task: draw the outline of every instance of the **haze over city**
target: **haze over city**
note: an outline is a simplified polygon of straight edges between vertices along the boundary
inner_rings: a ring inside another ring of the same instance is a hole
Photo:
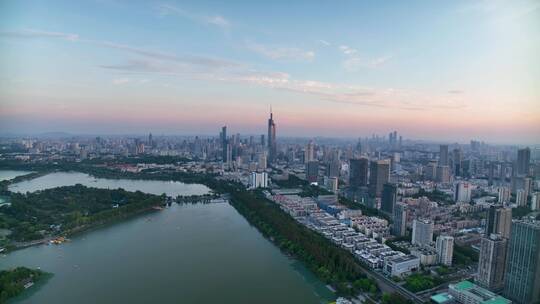
[[[280,136],[301,136],[354,137],[381,134],[397,129],[408,138],[464,142],[474,138],[496,143],[535,143],[540,133],[540,7],[539,1],[455,1],[440,3],[418,1],[377,5],[359,1],[293,2],[274,1],[267,3],[241,1],[222,3],[210,1],[147,1],[134,3],[120,1],[56,2],[53,9],[48,1],[4,1],[0,5],[0,130],[8,134],[36,134],[44,132],[68,132],[76,134],[142,134],[150,131],[156,134],[214,134],[223,123],[240,133],[263,133],[270,105],[279,119]]]

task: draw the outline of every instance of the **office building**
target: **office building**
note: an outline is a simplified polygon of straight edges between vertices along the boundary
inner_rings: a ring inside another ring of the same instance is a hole
[[[524,176],[529,174],[530,158],[530,148],[526,147],[528,148],[520,149],[518,150],[518,154],[516,166],[516,174],[520,176]]]
[[[439,160],[439,165],[442,166],[448,166],[449,164],[448,145],[440,145]]]
[[[437,237],[436,242],[436,248],[438,263],[447,266],[451,266],[452,264],[453,253],[454,237],[445,235],[441,235]]]
[[[425,219],[416,219],[413,221],[412,238],[411,244],[416,245],[428,245],[432,243],[433,237],[433,222],[429,220]]]
[[[388,275],[392,277],[402,277],[416,271],[420,268],[420,259],[412,255],[399,255],[397,256],[388,257],[384,262],[383,272]]]
[[[449,166],[445,166],[439,165],[438,167],[437,165],[436,178],[437,182],[442,183],[449,183],[450,181],[450,170]]]
[[[397,200],[397,186],[393,184],[387,183],[383,185],[383,188],[381,202],[381,209],[382,211],[387,213],[388,214],[393,214],[395,205]]]
[[[407,211],[407,205],[403,203],[396,203],[394,210],[393,222],[392,233],[396,236],[405,236],[406,234]]]
[[[338,160],[331,160],[333,161],[329,161],[326,166],[326,176],[330,177],[334,177],[339,178],[341,167],[341,162]]]
[[[369,186],[369,191],[371,196],[376,197],[380,197],[382,192],[383,186],[386,183],[388,183],[390,176],[390,162],[387,160],[379,160],[377,161],[372,161],[370,165]]]
[[[531,199],[531,210],[534,211],[539,210],[540,208],[540,192],[534,192]]]
[[[510,232],[512,221],[512,208],[503,208],[499,206],[490,206],[487,214],[486,223],[485,236],[488,237],[492,234],[497,234],[504,238],[508,239],[510,236]]]
[[[463,174],[463,153],[461,149],[457,148],[453,150],[452,157],[452,172],[453,172],[455,176],[462,176]]]
[[[520,220],[518,221],[513,221],[511,231],[508,247],[506,267],[506,274],[504,288],[504,295],[516,303],[520,304],[537,303],[540,299],[540,221]]]
[[[462,281],[455,284],[449,284],[448,288],[448,292],[453,298],[453,299],[459,303],[466,304],[509,304],[513,302],[490,291],[472,283],[469,281]]]
[[[493,291],[500,291],[504,286],[504,277],[506,264],[506,255],[508,240],[502,237],[498,234],[491,234],[490,236],[486,236],[481,239],[480,251],[478,269],[478,274],[476,281],[479,285]]]
[[[471,201],[472,191],[472,186],[470,183],[464,182],[459,182],[455,185],[454,192],[454,198],[455,202],[463,202],[468,203]]]
[[[315,183],[318,181],[319,169],[319,162],[317,161],[311,161],[306,164],[306,177],[307,181],[311,183]]]
[[[315,147],[313,141],[311,141],[306,145],[304,153],[304,163],[306,164],[311,161],[315,160]]]
[[[349,166],[349,187],[355,188],[366,187],[368,184],[368,177],[369,163],[368,159],[364,158],[358,159],[350,159]]]

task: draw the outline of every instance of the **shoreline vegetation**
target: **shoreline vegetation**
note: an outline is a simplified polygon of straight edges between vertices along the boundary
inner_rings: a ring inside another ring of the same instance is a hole
[[[39,282],[41,282],[52,276],[52,274],[36,269],[31,269],[24,267],[17,267],[12,269],[0,271],[0,303],[7,303],[7,301],[20,295],[26,290],[31,288]]]
[[[144,170],[138,173],[125,172],[109,169],[103,166],[96,167],[96,164],[67,163],[59,164],[5,164],[0,161],[0,168],[38,171],[36,172],[73,171],[85,173],[100,178],[151,180],[166,180],[202,184],[212,189],[215,194],[228,194],[230,198],[230,204],[268,239],[276,245],[283,253],[300,261],[322,281],[335,289],[336,295],[341,296],[352,297],[361,292],[369,296],[373,300],[386,302],[390,294],[382,294],[375,280],[368,276],[363,268],[352,254],[335,245],[321,235],[301,225],[272,202],[266,199],[260,191],[255,192],[246,190],[242,184],[230,181],[218,180],[214,174],[179,172],[172,170]],[[392,294],[392,299],[401,301],[396,303],[410,303],[399,294]],[[2,185],[3,191],[7,190],[7,186]],[[80,189],[85,186],[77,185]],[[102,189],[93,189],[97,191]]]

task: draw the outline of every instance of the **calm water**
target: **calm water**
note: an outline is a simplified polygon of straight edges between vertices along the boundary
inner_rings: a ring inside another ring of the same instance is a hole
[[[70,242],[60,245],[45,245],[23,249],[0,257],[0,269],[22,266],[37,268],[54,273],[53,277],[41,286],[34,287],[13,302],[18,303],[326,303],[333,298],[329,290],[299,263],[286,257],[228,204],[174,205],[164,210],[137,217],[78,235]],[[140,190],[147,193],[175,195],[204,194],[211,190],[202,185],[191,185],[175,182],[99,179],[80,173],[55,173],[9,186],[11,191],[26,192],[79,183],[88,186],[106,188],[123,188],[131,191]]]
[[[326,303],[332,296],[323,284],[296,262],[289,259],[267,240],[228,204],[174,205],[170,208],[92,231],[73,238],[71,242],[60,245],[44,245],[17,251],[0,258],[0,268],[19,266],[37,267],[55,274],[47,283],[40,287],[31,289],[21,298],[16,299],[14,303]]]
[[[90,187],[114,189],[122,188],[128,191],[138,191],[159,195],[165,193],[170,196],[185,195],[199,195],[208,193],[210,189],[203,185],[199,184],[186,184],[179,182],[173,182],[142,180],[114,179],[95,178],[87,174],[75,172],[56,172],[35,179],[23,181],[9,186],[9,190],[13,192],[19,192],[23,193],[63,186],[79,184]]]
[[[0,170],[0,181],[13,179],[14,178],[18,176],[19,176],[31,173],[30,171],[24,171],[6,170]]]

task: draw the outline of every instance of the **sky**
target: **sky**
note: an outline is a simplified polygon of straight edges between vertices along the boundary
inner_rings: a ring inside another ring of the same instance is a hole
[[[218,134],[221,125],[227,125],[231,133],[264,134],[270,106],[274,113],[278,136],[320,136],[353,137],[386,134],[395,129],[406,138],[464,142],[473,139],[504,143],[540,143],[540,1],[348,1],[132,1],[110,0],[78,1],[7,1],[0,1],[0,133],[68,132],[82,134]]]

